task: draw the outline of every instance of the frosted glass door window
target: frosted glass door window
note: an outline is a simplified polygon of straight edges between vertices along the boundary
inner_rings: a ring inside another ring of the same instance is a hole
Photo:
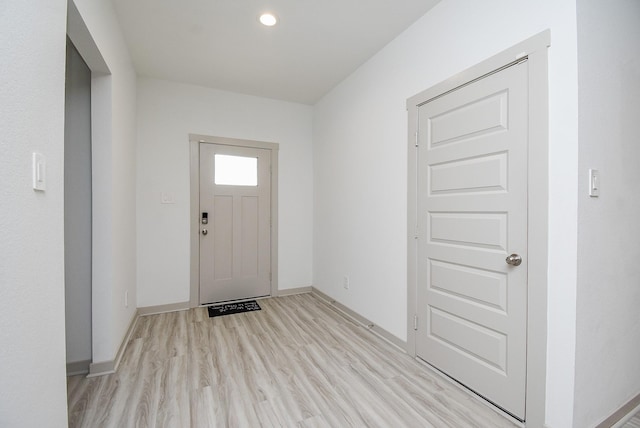
[[[214,180],[216,185],[253,186],[257,186],[257,158],[215,154],[215,176]]]

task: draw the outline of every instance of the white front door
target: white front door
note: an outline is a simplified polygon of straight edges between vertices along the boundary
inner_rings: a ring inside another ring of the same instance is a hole
[[[429,101],[418,108],[418,227],[417,292],[418,330],[416,334],[416,355],[521,420],[525,417],[527,306],[527,154],[528,118],[527,65],[524,61]],[[517,254],[522,260],[521,265],[507,264],[507,256]]]
[[[200,294],[199,304],[203,304],[265,296],[270,294],[271,280],[271,220],[270,215],[271,169],[270,150],[257,148],[205,143],[200,143]]]

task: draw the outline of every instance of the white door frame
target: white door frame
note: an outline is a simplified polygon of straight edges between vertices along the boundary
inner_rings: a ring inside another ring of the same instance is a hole
[[[543,427],[545,419],[546,381],[547,320],[548,214],[548,58],[547,51],[550,44],[550,31],[546,30],[408,99],[407,106],[409,120],[408,131],[408,228],[407,341],[406,353],[416,358],[416,332],[414,328],[414,317],[417,313],[417,244],[415,239],[417,220],[417,169],[416,136],[418,121],[418,106],[490,74],[494,73],[524,57],[528,58],[529,76],[528,80],[529,102],[528,163],[528,257],[529,269],[527,273],[528,290],[527,339],[526,426]]]
[[[200,143],[208,143],[212,144],[265,149],[271,151],[271,275],[271,283],[270,296],[276,296],[278,288],[278,218],[277,214],[278,210],[278,156],[279,144],[273,143],[193,134],[189,134],[190,154],[190,307],[200,307],[199,299],[200,285],[200,210],[199,202],[200,186],[200,171],[199,148]]]

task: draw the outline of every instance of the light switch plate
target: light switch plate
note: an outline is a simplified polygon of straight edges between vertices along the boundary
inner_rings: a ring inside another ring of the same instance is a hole
[[[36,190],[42,191],[46,190],[46,160],[43,154],[34,152],[32,155],[32,173],[33,189]]]
[[[161,203],[164,204],[175,204],[175,198],[174,193],[170,192],[161,192]]]
[[[600,191],[600,175],[598,170],[594,169],[589,169],[589,197],[599,197]]]

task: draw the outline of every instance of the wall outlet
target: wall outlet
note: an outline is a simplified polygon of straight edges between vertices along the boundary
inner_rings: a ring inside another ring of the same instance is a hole
[[[128,294],[129,296],[128,290],[126,290],[124,296],[124,304],[127,309],[128,307]]]
[[[348,276],[344,276],[343,279],[343,288],[348,290],[350,287],[350,283],[349,278]]]

